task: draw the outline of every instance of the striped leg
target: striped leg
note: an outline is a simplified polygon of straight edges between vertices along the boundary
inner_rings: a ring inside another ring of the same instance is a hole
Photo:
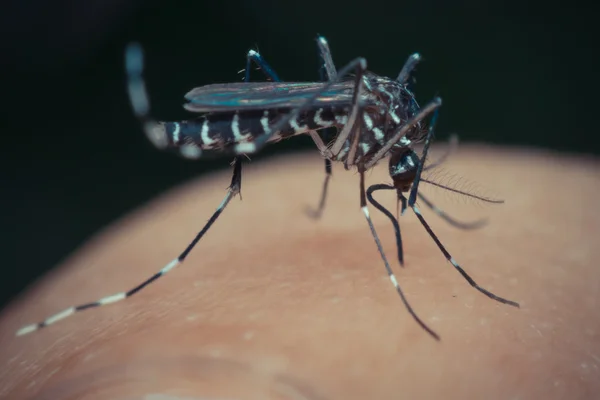
[[[401,266],[403,266],[403,250],[400,227],[398,222],[399,218],[394,216],[391,212],[373,198],[373,192],[381,190],[398,190],[394,187],[386,184],[376,184],[370,186],[366,192],[368,201],[391,221],[395,232],[398,255],[398,260]],[[487,221],[483,220],[480,220],[469,223],[460,222],[452,218],[432,203],[424,196],[420,193],[417,193],[418,197],[430,208],[443,219],[451,225],[461,229],[475,229],[480,227]],[[400,192],[398,192],[398,201],[399,215],[403,215],[407,207],[407,198]]]
[[[358,118],[362,120],[362,116],[361,98],[363,87],[363,76],[366,71],[366,60],[362,59],[364,62],[358,62],[356,66],[357,71],[355,77],[355,86],[353,95],[352,108],[348,120],[332,145],[330,151],[333,156],[337,156],[340,152],[346,141],[354,130]],[[354,164],[354,160],[349,155],[347,159],[346,168]],[[339,79],[339,76],[344,76],[344,71],[348,69],[348,65],[335,79]],[[352,147],[355,147],[353,142]],[[334,82],[331,79],[330,82]]]
[[[28,334],[53,324],[80,311],[102,306],[123,300],[137,293],[182,263],[188,255],[220,215],[234,196],[240,193],[241,187],[242,156],[236,156],[233,165],[233,176],[226,195],[221,203],[205,225],[180,255],[166,265],[158,272],[128,291],[106,296],[96,301],[68,308],[47,318],[43,321],[23,327],[16,332],[17,336]],[[152,130],[152,125],[157,123],[149,114],[149,102],[141,73],[143,69],[143,62],[141,50],[138,45],[133,45],[127,48],[126,57],[126,67],[129,79],[128,86],[130,98],[134,112],[141,121],[147,134]]]
[[[417,64],[421,61],[421,57],[419,53],[414,53],[408,58],[400,72],[397,78],[397,81],[402,84],[406,84],[407,83],[411,73],[415,68]]]
[[[336,80],[337,75],[337,71],[333,62],[330,48],[327,41],[323,36],[317,37],[317,42],[319,53],[319,60],[321,64],[320,71],[322,81]]]
[[[415,203],[418,195],[418,187],[420,182],[423,169],[423,163],[420,163],[411,189],[408,201],[408,206],[412,208],[417,217],[425,229],[449,262],[452,264],[469,284],[488,297],[499,302],[519,308],[519,304],[515,302],[498,296],[481,287],[463,270],[446,249],[437,237],[425,220]],[[420,160],[426,160],[428,151],[433,135],[434,128],[437,118],[437,110],[433,116],[425,142],[422,154]]]
[[[329,77],[334,77],[338,74],[334,66],[328,44],[325,38],[318,36],[317,41],[319,52],[319,56],[321,65],[320,72],[322,81],[327,81]],[[256,63],[260,70],[270,79],[276,82],[280,81],[279,77],[262,56],[256,50],[250,50],[247,55],[247,61],[245,71],[245,81],[249,81],[250,77],[251,63]],[[308,209],[307,214],[311,217],[316,219],[320,218],[325,205],[328,185],[332,172],[332,163],[330,159],[324,158],[326,175],[319,203],[317,210]],[[333,128],[323,129],[323,138],[316,130],[308,131],[311,137],[322,154],[327,148],[323,140],[327,138],[328,134]]]
[[[241,184],[241,158],[236,158],[234,162],[234,170],[232,180],[227,194],[221,203],[205,225],[180,255],[167,264],[159,271],[141,283],[127,291],[118,293],[104,297],[96,301],[68,308],[47,318],[43,321],[38,323],[25,326],[18,330],[15,335],[19,336],[24,335],[35,331],[53,324],[80,311],[88,309],[102,306],[120,301],[132,296],[163,276],[174,268],[183,263],[187,256],[216,220],[233,197],[240,192]]]
[[[396,188],[390,185],[382,184],[376,184],[372,185],[368,188],[366,193],[368,201],[376,208],[386,216],[390,219],[394,228],[396,238],[396,242],[398,254],[398,260],[401,266],[403,266],[403,250],[401,234],[399,223],[397,218],[388,210],[373,198],[373,192],[380,190],[396,190]],[[404,208],[407,205],[404,197],[401,198],[405,200],[401,202]]]
[[[280,81],[279,77],[266,61],[265,61],[259,53],[254,50],[250,50],[247,54],[247,59],[245,71],[245,82],[249,82],[250,80],[251,63],[255,62],[261,71],[270,79],[276,82]]]
[[[319,55],[319,70],[321,81],[329,81],[337,76],[337,71],[333,62],[330,49],[327,40],[320,35],[317,40]],[[327,195],[329,182],[332,175],[332,163],[331,159],[326,157],[324,160],[325,165],[325,178],[323,182],[319,203],[317,209],[307,208],[307,214],[314,219],[319,219],[322,215],[325,206]],[[323,155],[327,148],[326,144],[330,137],[334,137],[335,128],[326,128],[319,131],[320,135],[315,132],[311,132],[311,137]]]
[[[285,128],[290,121],[297,119],[300,114],[306,111],[311,107],[318,97],[323,95],[328,89],[342,77],[347,75],[352,71],[356,71],[357,80],[357,86],[361,87],[362,77],[366,68],[366,60],[363,58],[356,58],[344,67],[339,73],[335,80],[331,80],[325,84],[301,105],[282,118],[268,129],[266,133],[260,136],[253,143],[242,143],[236,146],[236,151],[238,154],[249,153],[255,153],[265,146],[274,133],[278,132]],[[329,157],[331,153],[328,150],[326,156]],[[353,109],[356,108],[357,104],[353,104]],[[350,134],[347,132],[346,137]],[[339,140],[339,135],[336,141]]]
[[[320,216],[325,203],[326,193],[331,173],[331,159],[340,152],[346,140],[355,129],[358,117],[358,125],[362,126],[362,108],[360,102],[360,96],[362,92],[362,78],[366,68],[366,60],[359,58],[352,61],[338,74],[333,63],[328,44],[325,38],[318,37],[317,42],[323,67],[329,79],[323,88],[305,102],[305,104],[293,111],[287,116],[271,127],[269,131],[250,144],[245,143],[238,146],[238,153],[256,153],[267,143],[272,133],[280,131],[290,121],[297,118],[299,114],[309,108],[315,100],[333,84],[352,70],[356,70],[355,85],[352,110],[345,126],[337,137],[330,150],[325,144],[320,136],[314,131],[309,131],[310,135],[322,154],[326,157],[325,165],[326,175],[319,207],[314,214],[316,217]],[[273,73],[273,71],[257,52],[251,51],[249,55],[258,65],[266,71]],[[354,156],[358,143],[358,136],[356,134],[346,162],[346,169],[354,164]],[[247,61],[246,76],[250,73]],[[273,75],[275,81],[277,76]]]
[[[436,340],[440,340],[439,335],[426,325],[418,316],[406,298],[388,262],[384,252],[379,238],[377,234],[369,213],[366,200],[366,194],[369,195],[375,190],[377,190],[377,185],[370,186],[368,194],[365,191],[364,175],[365,171],[362,167],[359,168],[360,178],[360,197],[361,209],[365,216],[381,257],[390,280],[395,288],[406,308],[415,321],[428,333]],[[397,239],[399,236],[399,228],[396,221],[395,228],[398,227],[397,232]],[[395,221],[392,215],[391,219]]]
[[[360,105],[360,95],[362,91],[362,79],[367,67],[366,59],[360,57],[353,60],[342,69],[335,77],[330,79],[321,89],[317,91],[300,106],[282,118],[272,126],[267,129],[265,133],[252,142],[241,143],[235,146],[234,151],[238,154],[249,154],[256,153],[266,145],[274,133],[279,132],[291,121],[297,119],[299,115],[309,109],[317,98],[327,91],[332,85],[351,72],[355,70],[355,88],[353,97],[352,110],[345,126],[337,137],[330,151],[323,143],[321,139],[316,143],[326,158],[333,159],[335,155],[339,153],[346,140],[353,131],[359,113]],[[317,139],[318,134],[311,132],[312,139]]]

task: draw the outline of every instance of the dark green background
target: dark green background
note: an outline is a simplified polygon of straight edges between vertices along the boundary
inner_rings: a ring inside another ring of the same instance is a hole
[[[438,137],[445,138],[449,132],[458,132],[462,141],[485,141],[508,145],[527,145],[571,152],[600,153],[595,116],[597,77],[596,49],[593,45],[598,23],[593,9],[570,1],[559,7],[546,3],[423,0],[419,1],[268,1],[264,0],[128,2],[123,0],[55,1],[49,2],[11,0],[4,3],[0,24],[2,31],[2,204],[2,269],[0,299],[1,305],[71,252],[102,227],[169,188],[212,169],[227,167],[229,159],[192,163],[154,149],[145,138],[132,114],[126,97],[122,58],[124,45],[135,38],[146,48],[147,78],[155,116],[166,119],[183,119],[187,115],[181,108],[183,94],[194,86],[242,79],[236,72],[244,67],[246,51],[256,47],[285,80],[314,80],[318,77],[314,38],[318,32],[328,38],[338,67],[356,56],[366,56],[371,71],[395,77],[409,53],[419,51],[425,58],[417,71],[416,95],[422,104],[437,93],[444,98]],[[308,146],[308,140],[296,139],[268,149],[259,158]]]

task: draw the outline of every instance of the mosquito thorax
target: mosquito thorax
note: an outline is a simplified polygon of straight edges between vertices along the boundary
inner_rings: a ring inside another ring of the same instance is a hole
[[[389,173],[394,183],[394,187],[403,192],[407,192],[410,188],[415,178],[420,161],[419,156],[411,149],[407,148],[398,150],[391,155],[389,161]]]

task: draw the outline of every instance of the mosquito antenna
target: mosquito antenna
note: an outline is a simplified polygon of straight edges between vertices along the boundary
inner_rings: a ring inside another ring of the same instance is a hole
[[[479,195],[462,190],[446,185],[434,181],[426,178],[421,177],[420,181],[424,182],[436,187],[470,198],[478,200],[483,202],[497,204],[503,204],[505,200],[499,199],[495,199]]]
[[[381,243],[369,214],[368,208],[366,205],[365,197],[362,197],[365,193],[364,188],[364,172],[361,172],[361,194],[361,204],[363,204],[361,208],[365,216],[374,240],[381,257],[384,262],[384,265],[389,277],[406,309],[418,325],[437,341],[441,340],[440,336],[427,325],[415,312],[405,296],[388,262],[382,247]],[[370,187],[367,191],[373,191]]]

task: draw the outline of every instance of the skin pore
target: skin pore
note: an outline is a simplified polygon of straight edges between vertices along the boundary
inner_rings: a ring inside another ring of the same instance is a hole
[[[442,169],[477,183],[506,199],[505,205],[481,206],[430,188],[431,200],[454,216],[469,221],[484,215],[490,224],[478,230],[464,231],[451,227],[422,204],[421,211],[443,244],[477,283],[496,294],[520,302],[521,310],[500,304],[475,291],[445,259],[409,209],[399,220],[403,235],[405,268],[398,265],[391,223],[371,206],[371,214],[396,277],[417,314],[442,337],[439,343],[431,338],[409,317],[388,278],[359,205],[358,176],[335,165],[324,216],[317,222],[303,215],[304,207],[317,204],[324,172],[318,155],[290,156],[244,164],[241,202],[236,197],[184,263],[126,301],[83,312],[27,336],[14,337],[16,329],[71,306],[131,288],[159,270],[185,247],[221,201],[230,178],[228,171],[201,178],[167,193],[98,234],[0,314],[0,399],[58,399],[399,399],[441,398],[448,399],[584,399],[600,397],[600,275],[598,271],[600,218],[597,206],[600,193],[600,163],[596,160],[523,149],[464,146],[445,163]],[[390,182],[384,162],[366,175],[368,184]],[[394,194],[377,192],[376,199],[395,213]]]

